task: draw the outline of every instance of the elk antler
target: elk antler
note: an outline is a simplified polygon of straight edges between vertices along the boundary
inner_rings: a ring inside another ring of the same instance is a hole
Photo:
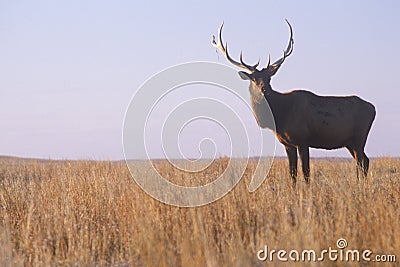
[[[294,44],[292,27],[288,21],[289,20],[285,19],[289,27],[290,31],[290,37],[288,45],[286,49],[283,53],[283,57],[278,60],[275,62],[270,66],[270,61],[268,61],[268,63],[264,69],[266,69],[270,68],[272,70],[270,71],[276,72],[288,56],[290,56],[293,50],[293,44]]]
[[[212,39],[212,45],[224,54],[228,61],[234,65],[248,70],[251,72],[253,72],[257,70],[257,66],[259,65],[260,61],[260,60],[254,65],[249,65],[245,63],[244,64],[242,53],[241,51],[240,56],[240,62],[238,62],[232,59],[229,54],[228,51],[227,42],[224,47],[222,40],[222,30],[224,23],[222,23],[218,31],[218,39],[217,43],[215,40],[215,36],[213,34]]]

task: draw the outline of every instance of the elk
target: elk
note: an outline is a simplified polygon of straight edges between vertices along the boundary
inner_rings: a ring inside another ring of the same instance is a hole
[[[294,186],[296,186],[298,153],[302,163],[302,170],[306,183],[309,183],[310,172],[309,157],[309,148],[325,149],[330,150],[346,147],[356,161],[357,167],[357,178],[360,170],[366,179],[369,167],[369,160],[364,151],[366,140],[376,114],[375,106],[357,96],[319,96],[309,91],[299,90],[283,93],[273,90],[270,83],[271,79],[277,72],[286,59],[292,54],[294,44],[292,27],[286,19],[290,32],[289,43],[281,58],[270,65],[270,56],[266,66],[260,70],[258,68],[260,61],[254,65],[247,64],[243,61],[242,52],[240,54],[240,61],[233,60],[228,52],[227,43],[223,44],[222,39],[223,22],[219,29],[217,43],[213,35],[212,43],[226,58],[230,63],[247,71],[238,71],[239,76],[244,80],[250,81],[249,89],[250,93],[251,106],[258,125],[262,128],[268,128],[273,130],[279,142],[284,145],[289,163],[290,175]],[[276,126],[272,128],[269,116],[270,109]]]

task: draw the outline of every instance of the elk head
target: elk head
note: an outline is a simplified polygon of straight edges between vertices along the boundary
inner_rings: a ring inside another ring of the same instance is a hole
[[[246,64],[243,60],[243,55],[241,51],[240,56],[240,62],[237,61],[231,58],[228,52],[228,48],[227,43],[223,44],[222,39],[222,29],[224,24],[223,22],[218,31],[218,39],[216,43],[214,35],[212,41],[213,46],[219,50],[227,59],[231,63],[236,66],[247,70],[247,72],[243,71],[239,71],[239,75],[242,79],[250,81],[250,91],[253,97],[263,97],[271,92],[270,80],[272,76],[276,74],[278,70],[288,56],[292,53],[294,44],[292,27],[289,22],[285,20],[289,26],[290,32],[290,37],[288,45],[281,58],[274,62],[275,63],[270,64],[270,55],[268,58],[268,62],[266,66],[260,70],[256,69],[259,66],[260,60],[254,65],[250,65]]]

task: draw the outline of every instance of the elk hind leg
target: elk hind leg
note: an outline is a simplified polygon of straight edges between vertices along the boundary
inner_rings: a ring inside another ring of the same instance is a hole
[[[368,173],[369,167],[369,159],[366,155],[364,151],[362,154],[363,154],[363,158],[362,167],[364,178],[366,178]]]
[[[359,170],[360,170],[364,179],[367,177],[369,166],[369,159],[364,152],[363,149],[359,149],[354,151],[356,162],[357,160],[357,176],[359,179]]]
[[[356,161],[357,162],[356,171],[357,175],[357,179],[359,179],[359,165],[357,160],[356,153],[353,147],[352,146],[348,146],[346,147],[352,156]]]

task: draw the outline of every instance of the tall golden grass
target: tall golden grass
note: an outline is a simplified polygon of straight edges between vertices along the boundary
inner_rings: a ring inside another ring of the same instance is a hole
[[[380,158],[371,160],[370,176],[366,182],[357,181],[354,162],[345,160],[312,160],[311,185],[304,184],[300,175],[297,187],[293,188],[288,173],[286,160],[276,159],[267,178],[258,190],[253,193],[248,192],[249,177],[254,164],[249,165],[244,177],[232,191],[220,200],[202,207],[192,208],[179,208],[160,203],[143,192],[131,177],[125,164],[120,162],[68,161],[44,161],[5,159],[0,160],[0,266],[52,266],[56,265],[75,266],[285,266],[289,263],[273,262],[260,262],[256,256],[257,251],[267,245],[271,248],[291,250],[336,248],[336,240],[345,237],[351,249],[370,249],[376,254],[397,254],[397,263],[386,263],[381,266],[400,266],[400,159]],[[201,185],[211,173],[219,173],[229,159],[219,159],[208,169],[206,178],[204,173],[196,177]],[[349,263],[326,261],[322,263],[298,262],[294,266],[364,266],[363,263]],[[161,172],[168,173],[170,177],[181,177],[177,170],[162,162],[157,165]]]

